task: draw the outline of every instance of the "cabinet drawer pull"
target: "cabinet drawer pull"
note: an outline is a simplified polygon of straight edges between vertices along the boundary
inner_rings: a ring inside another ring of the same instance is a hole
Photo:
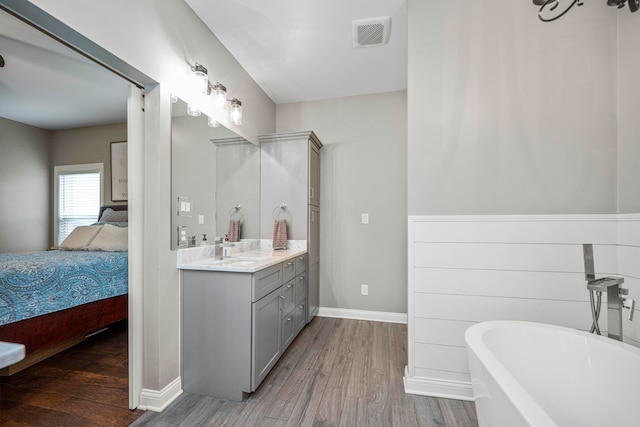
[[[287,266],[291,266],[294,264],[291,262],[287,262]]]
[[[304,276],[299,276],[298,279],[300,280],[304,280]]]
[[[302,309],[304,308],[304,305],[301,305],[297,308]]]
[[[289,317],[287,318],[286,319],[287,323],[288,322],[292,320],[292,319],[293,318]]]
[[[285,298],[285,296],[281,295],[279,297],[284,300]]]
[[[286,287],[288,288],[286,289],[289,289],[293,286],[290,284],[289,283]]]

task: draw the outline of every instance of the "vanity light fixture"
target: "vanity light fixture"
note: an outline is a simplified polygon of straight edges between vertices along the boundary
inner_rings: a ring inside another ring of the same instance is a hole
[[[208,126],[213,127],[215,128],[220,127],[220,123],[214,119],[215,118],[209,116],[208,119]]]
[[[191,67],[191,70],[196,80],[199,87],[204,94],[208,94],[209,87],[208,78],[208,71],[205,67],[200,64],[196,62],[194,66]]]
[[[234,98],[230,102],[230,120],[232,124],[238,125],[242,125],[242,103],[238,99]]]
[[[188,115],[196,117],[201,115],[201,111],[190,104],[188,102],[187,107],[187,113]]]
[[[225,86],[218,82],[212,87],[212,92],[214,99],[214,103],[221,112],[226,110],[227,94],[227,90]]]

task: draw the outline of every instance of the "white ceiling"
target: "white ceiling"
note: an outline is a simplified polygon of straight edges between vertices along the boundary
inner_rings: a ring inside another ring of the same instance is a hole
[[[122,122],[126,120],[127,97],[129,82],[102,67],[4,11],[0,9],[0,53],[5,61],[5,66],[0,69],[0,116],[5,118],[41,128],[53,130]]]
[[[407,0],[326,0],[320,1],[298,0],[185,0],[195,12],[276,104],[403,90],[407,89]],[[391,35],[388,45],[354,48],[352,41],[352,20],[391,16]]]
[[[185,0],[270,97],[278,104],[401,90],[406,90],[407,58],[407,0],[328,0],[313,2],[306,0]],[[0,117],[42,128],[53,130],[122,122],[126,120],[126,105],[128,82],[0,9],[0,52],[6,63],[0,70]],[[354,49],[352,43],[352,20],[391,16],[391,36],[387,45]]]

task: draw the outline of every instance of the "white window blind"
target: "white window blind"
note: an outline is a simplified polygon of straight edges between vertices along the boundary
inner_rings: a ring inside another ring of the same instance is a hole
[[[86,172],[84,173],[60,173],[58,176],[58,240],[57,244],[60,244],[71,232],[75,227],[83,225],[89,225],[97,221],[100,206],[101,192],[101,172]]]

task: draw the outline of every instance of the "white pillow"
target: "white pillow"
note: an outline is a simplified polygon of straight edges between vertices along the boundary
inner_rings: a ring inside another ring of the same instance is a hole
[[[103,212],[102,216],[99,219],[100,222],[128,222],[128,211],[124,210],[116,211],[110,208],[106,208]]]
[[[95,251],[128,251],[128,228],[119,227],[109,224],[103,224],[102,228],[89,244],[86,250]]]
[[[63,250],[87,250],[87,248],[102,228],[102,224],[97,226],[79,226],[74,229],[60,245],[59,248]]]

